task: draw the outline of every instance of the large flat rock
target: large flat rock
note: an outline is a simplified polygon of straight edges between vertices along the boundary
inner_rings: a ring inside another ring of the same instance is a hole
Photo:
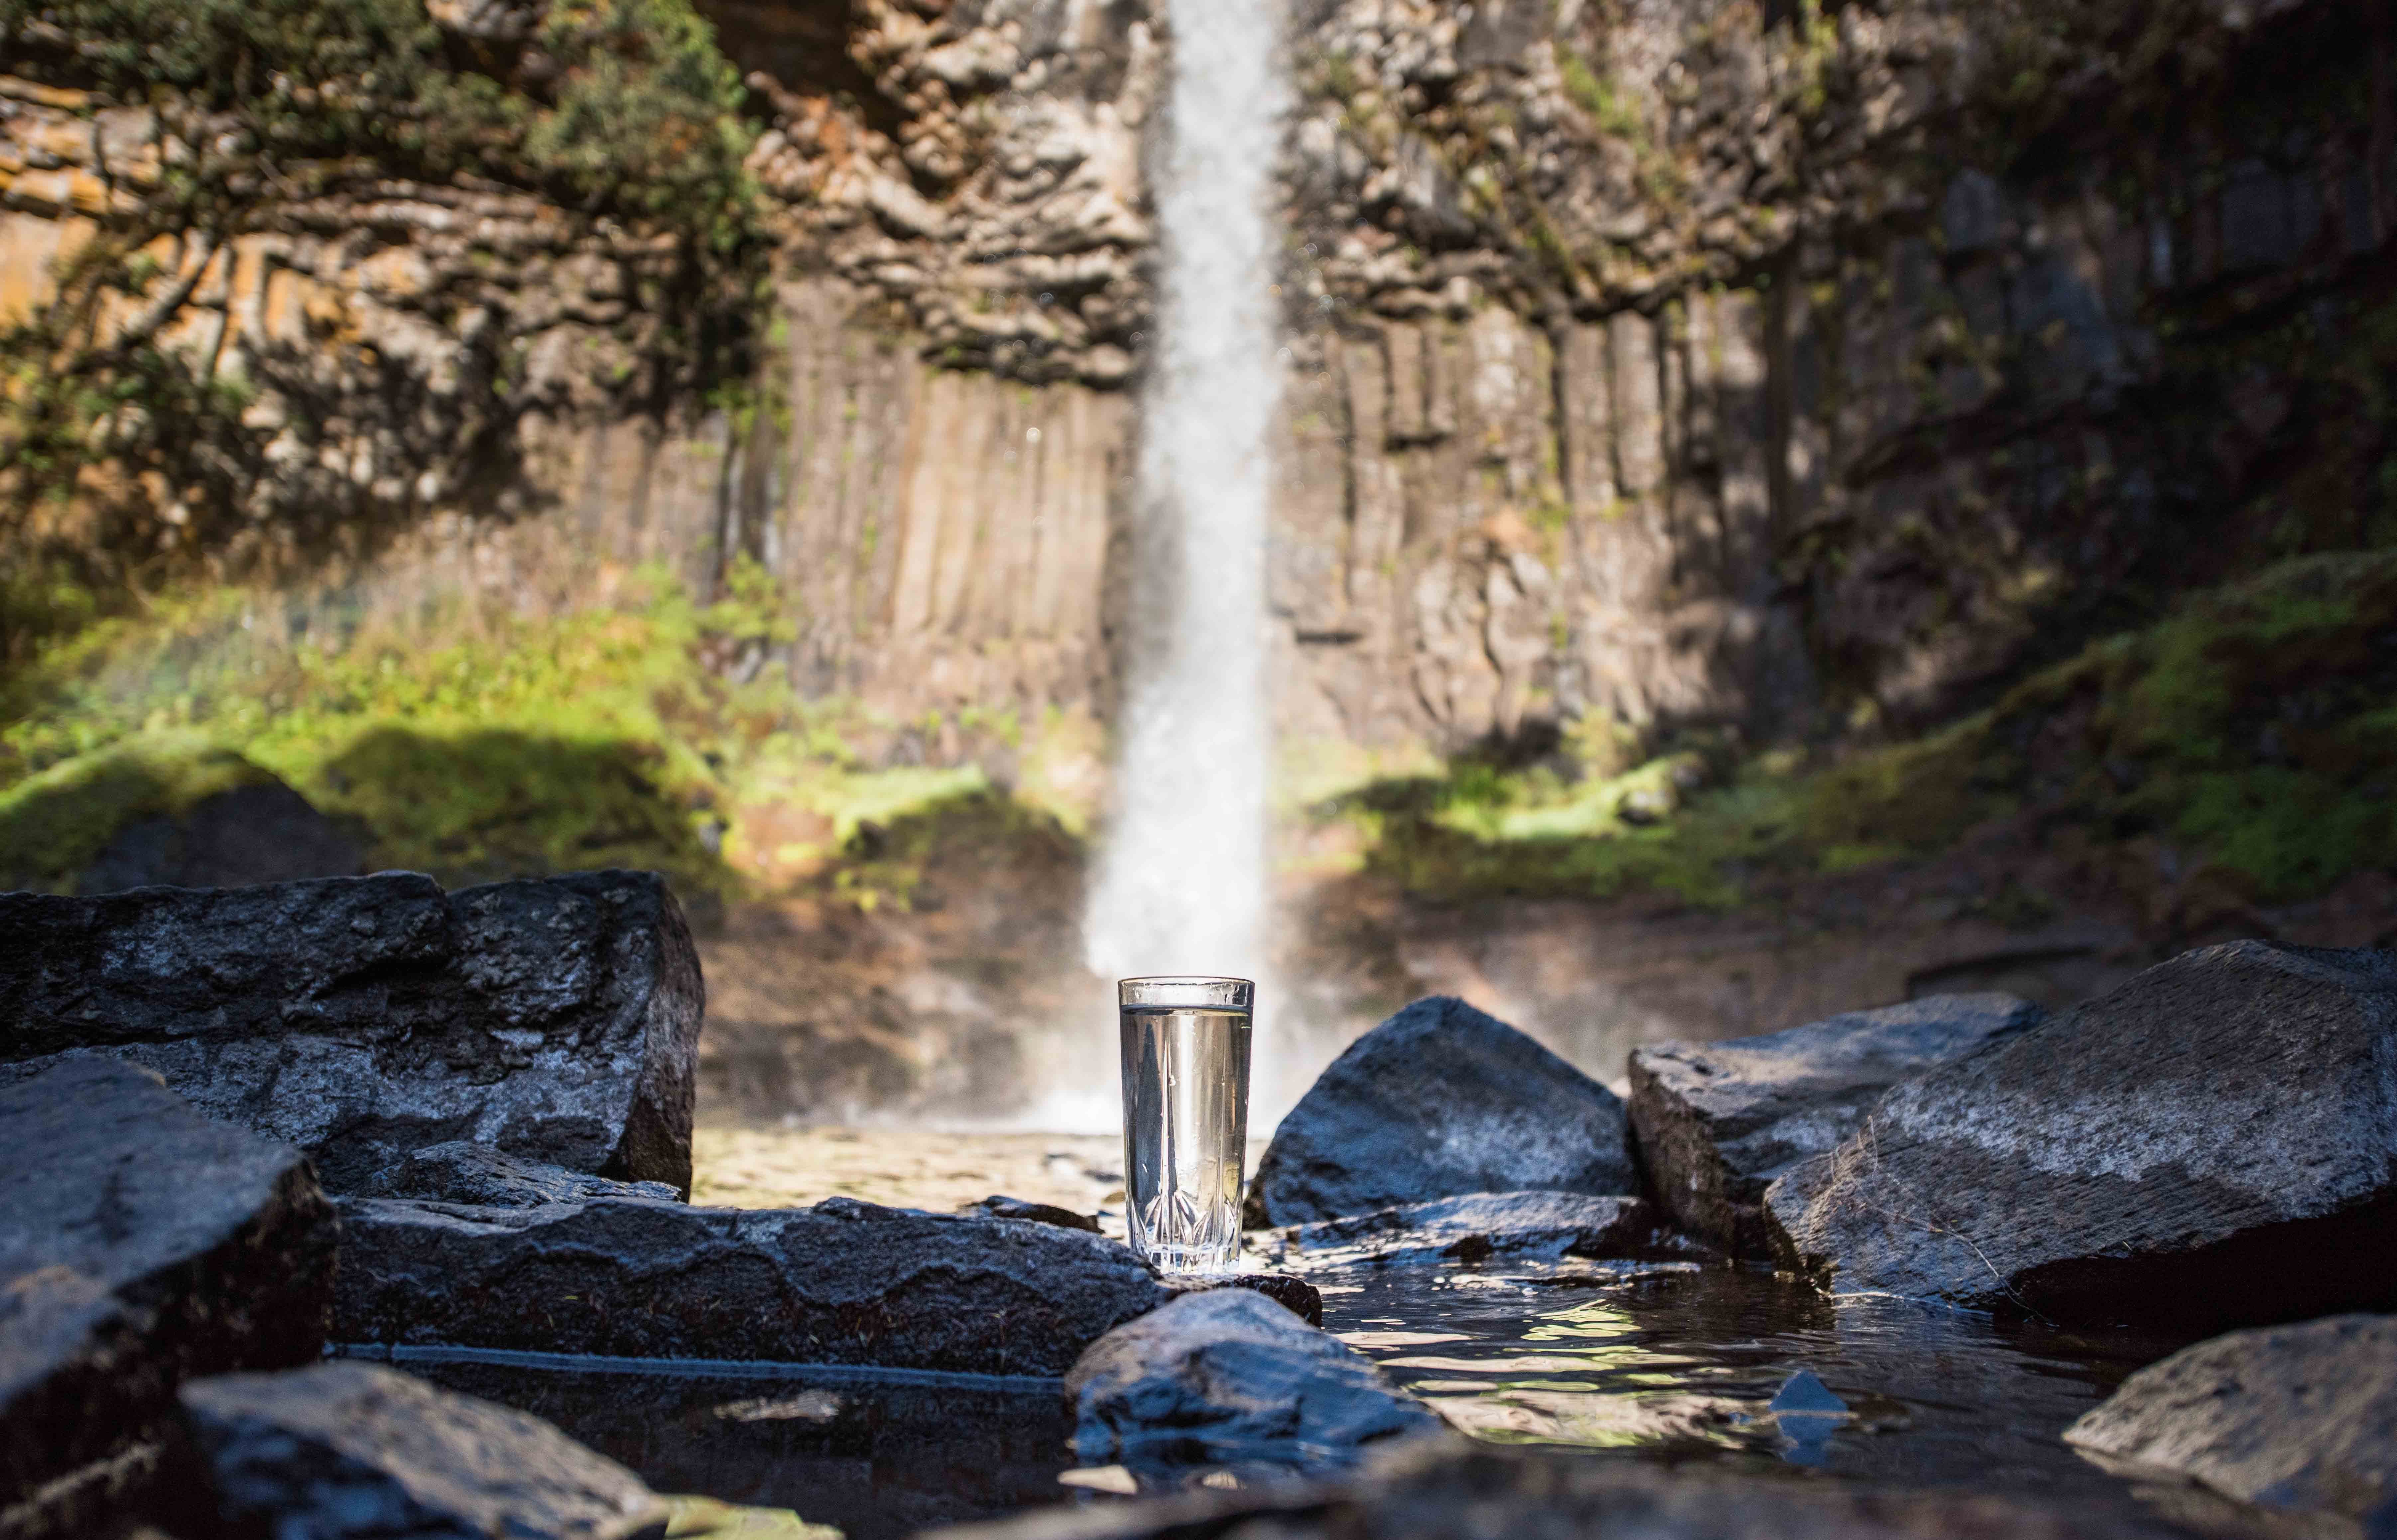
[[[335,1258],[335,1217],[297,1149],[202,1117],[141,1068],[107,1059],[67,1062],[0,1091],[0,1166],[8,1185],[0,1212],[0,1510],[52,1482],[51,1503],[73,1504],[80,1471],[103,1487],[124,1479],[105,1463],[128,1453],[172,1408],[176,1386],[189,1375],[308,1362],[323,1346]]]
[[[1850,1012],[1772,1034],[1704,1043],[1667,1042],[1640,1047],[1630,1054],[1627,1112],[1635,1145],[1653,1190],[1673,1221],[1691,1234],[1740,1255],[1758,1259],[1771,1254],[1761,1201],[1768,1184],[1801,1160],[1826,1153],[1855,1132],[1888,1088],[2024,1031],[2042,1017],[2040,1007],[2009,994],[1984,993],[1929,997],[1879,1009]]]
[[[227,1533],[380,1540],[397,1535],[507,1536],[512,1540],[621,1540],[664,1535],[667,1506],[633,1473],[525,1413],[441,1389],[388,1368],[359,1362],[332,1362],[282,1373],[239,1373],[196,1380],[180,1393],[184,1417],[209,1483],[208,1502]]]
[[[1323,1073],[1277,1129],[1251,1186],[1247,1222],[1251,1226],[1305,1224],[1465,1194],[1531,1190],[1629,1195],[1639,1190],[1627,1150],[1623,1105],[1617,1097],[1522,1033],[1453,998],[1418,999],[1352,1043]]]
[[[2109,1399],[2066,1430],[2066,1442],[2104,1456],[2176,1472],[2235,1498],[2287,1512],[2341,1514],[2359,1521],[2367,1536],[2397,1534],[2397,1317],[2352,1314],[2297,1325],[2234,1332],[2196,1345],[2131,1375]]]
[[[465,1139],[576,1172],[689,1188],[693,1071],[703,995],[696,956],[678,904],[655,873],[599,872],[445,891],[426,877],[401,873],[227,890],[145,889],[86,899],[0,894],[0,1081],[24,1077],[60,1054],[110,1054],[148,1065],[202,1111],[301,1146],[331,1190],[346,1190],[415,1148]]]
[[[1087,1465],[1122,1465],[1148,1487],[1172,1489],[1188,1475],[1214,1467],[1252,1476],[1311,1474],[1353,1466],[1368,1450],[1405,1437],[1436,1433],[1444,1426],[1437,1414],[1401,1391],[1356,1351],[1256,1292],[1227,1289],[1188,1295],[1105,1334],[1080,1356],[1066,1378],[1066,1394],[1077,1409],[1076,1454]]]
[[[1880,1292],[2061,1319],[2199,1327],[2256,1324],[2397,1301],[2397,955],[2234,943],[2186,953],[1991,1050],[1893,1089],[1848,1141],[1778,1178],[1766,1196],[1777,1257],[1836,1292]]]
[[[1693,1464],[1671,1468],[1574,1452],[1428,1443],[1379,1461],[1360,1478],[1267,1486],[1245,1493],[1192,1494],[1078,1509],[1056,1507],[1008,1520],[939,1531],[939,1540],[1576,1540],[1600,1536],[1664,1540],[2188,1540],[2190,1533],[2142,1514],[2132,1503],[2069,1504],[1958,1492],[1720,1474]]]
[[[347,1198],[333,1335],[342,1343],[388,1346],[438,1344],[563,1353],[851,1364],[1024,1375],[1059,1375],[1105,1332],[1175,1296],[1127,1247],[1095,1235],[1037,1222],[888,1209],[844,1198],[797,1210],[728,1210],[620,1199],[515,1210]]]

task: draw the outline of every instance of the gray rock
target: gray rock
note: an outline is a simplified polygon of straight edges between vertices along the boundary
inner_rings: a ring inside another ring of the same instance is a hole
[[[0,1510],[54,1481],[53,1499],[80,1484],[116,1485],[108,1463],[127,1454],[171,1411],[175,1387],[188,1375],[307,1362],[322,1348],[335,1259],[335,1217],[297,1149],[201,1117],[140,1067],[103,1060],[70,1062],[0,1091],[0,1165],[9,1187],[0,1220]]]
[[[178,818],[159,814],[123,826],[74,881],[75,891],[88,895],[158,885],[186,888],[225,888],[354,875],[365,869],[365,854],[355,835],[316,810],[288,785],[271,778],[202,798]]]
[[[1248,1290],[1226,1289],[1186,1296],[1105,1334],[1085,1351],[1066,1377],[1066,1394],[1077,1409],[1076,1455],[1086,1465],[1122,1464],[1146,1486],[1171,1487],[1209,1467],[1257,1473],[1313,1473],[1352,1466],[1370,1446],[1441,1429],[1438,1415],[1391,1385],[1377,1369],[1337,1339],[1297,1321],[1289,1311]]]
[[[526,1207],[611,1197],[679,1202],[683,1195],[674,1186],[659,1182],[623,1182],[518,1158],[489,1145],[455,1141],[410,1152],[352,1185],[345,1196],[411,1199],[485,1207]]]
[[[2195,1345],[2130,1376],[2110,1399],[2066,1429],[2067,1442],[2097,1454],[2174,1471],[2231,1496],[2274,1509],[2347,1515],[2377,1540],[2397,1533],[2397,1317],[2349,1314],[2294,1326],[2239,1332]]]
[[[324,1540],[413,1535],[484,1536],[512,1540],[623,1540],[665,1533],[667,1507],[636,1475],[529,1414],[435,1387],[404,1373],[365,1362],[331,1362],[284,1373],[238,1373],[194,1381],[181,1391],[185,1421],[209,1479],[218,1517],[229,1532]]]
[[[1307,1223],[1466,1194],[1531,1190],[1631,1195],[1638,1186],[1625,1146],[1626,1121],[1619,1098],[1519,1031],[1450,997],[1418,1000],[1358,1039],[1329,1066],[1278,1128],[1252,1183],[1247,1221],[1252,1227]]]
[[[1695,1254],[1695,1249],[1661,1231],[1654,1208],[1641,1199],[1547,1192],[1472,1194],[1292,1227],[1281,1236],[1286,1259],[1395,1264],[1477,1263],[1492,1258],[1554,1261],[1565,1256],[1628,1258]]]
[[[1237,1273],[1225,1275],[1168,1274],[1163,1280],[1169,1288],[1185,1294],[1222,1289],[1244,1289],[1271,1299],[1311,1326],[1323,1326],[1323,1301],[1319,1289],[1296,1276],[1280,1273]]]
[[[333,1335],[349,1344],[432,1344],[604,1355],[860,1364],[1015,1374],[1059,1375],[1105,1332],[1174,1297],[1146,1264],[1114,1240],[1045,1224],[882,1208],[846,1198],[808,1209],[740,1211],[617,1199],[515,1210],[346,1198]]]
[[[1776,1033],[1706,1043],[1666,1042],[1639,1048],[1630,1054],[1627,1113],[1635,1145],[1652,1189],[1674,1222],[1694,1236],[1746,1257],[1770,1256],[1761,1202],[1767,1185],[1795,1162],[1826,1153],[1854,1132],[1887,1088],[2023,1031],[2042,1018],[2040,1007],[2011,995],[1986,993],[1931,997],[1875,1010],[1849,1012]]]
[[[0,1083],[33,1073],[63,1054],[114,1054],[152,1067],[202,1111],[301,1146],[334,1191],[365,1182],[411,1150],[464,1138],[573,1171],[689,1188],[692,1078],[703,997],[698,964],[678,904],[655,873],[607,872],[494,884],[447,894],[425,877],[400,873],[223,891],[142,890],[90,899],[0,894]]]
[[[1100,1225],[1095,1218],[1056,1206],[996,1194],[976,1202],[960,1206],[956,1212],[997,1218],[1018,1219],[1048,1224],[1100,1234]]]
[[[1895,1088],[1837,1150],[1791,1169],[1766,1194],[1776,1257],[1835,1292],[1881,1292],[2058,1319],[2200,1327],[2260,1323],[2397,1300],[2397,956],[2240,942],[2189,952],[1994,1049]]]
[[[941,1540],[1572,1540],[1600,1535],[1647,1540],[2188,1540],[2189,1533],[2149,1518],[2130,1502],[2069,1504],[1941,1490],[1738,1476],[1687,1464],[1669,1469],[1643,1462],[1593,1458],[1587,1451],[1516,1449],[1430,1440],[1378,1457],[1362,1476],[1079,1508],[1054,1507],[1005,1521],[944,1530]]]

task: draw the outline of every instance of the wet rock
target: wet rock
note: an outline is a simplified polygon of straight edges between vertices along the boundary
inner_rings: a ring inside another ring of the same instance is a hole
[[[1100,1234],[1097,1219],[1061,1207],[998,1195],[993,1195],[976,1202],[961,1206],[957,1212],[995,1218],[1014,1219],[1052,1225]]]
[[[1229,1288],[1249,1290],[1274,1301],[1314,1328],[1323,1325],[1323,1306],[1321,1293],[1315,1286],[1299,1278],[1281,1273],[1239,1273],[1225,1275],[1165,1275],[1166,1286],[1185,1294]]]
[[[1104,1332],[1173,1297],[1149,1266],[1118,1242],[1046,1224],[891,1209],[835,1198],[809,1209],[741,1211],[616,1199],[515,1210],[346,1198],[334,1335],[347,1344],[438,1344],[601,1355],[863,1364],[1011,1374],[1061,1374]]]
[[[404,1373],[364,1362],[331,1362],[284,1373],[240,1373],[194,1381],[181,1391],[185,1419],[210,1481],[218,1516],[231,1533],[307,1536],[314,1540],[412,1535],[509,1536],[513,1540],[619,1540],[664,1534],[667,1507],[636,1475],[527,1413],[436,1388]]]
[[[143,890],[89,899],[0,894],[0,1082],[23,1078],[60,1054],[114,1054],[152,1067],[202,1111],[301,1146],[333,1191],[365,1182],[410,1150],[466,1138],[573,1171],[689,1188],[692,1076],[703,997],[698,964],[678,904],[655,873],[606,872],[494,884],[448,894],[425,877],[398,873],[223,891]]]
[[[1378,1458],[1363,1477],[1029,1514],[1017,1520],[944,1532],[943,1540],[1182,1540],[1237,1535],[1251,1540],[1448,1540],[1515,1537],[1638,1536],[1640,1540],[2187,1540],[2188,1532],[2153,1520],[2126,1504],[2068,1504],[1940,1490],[1750,1477],[1591,1457],[1588,1452],[1428,1443]]]
[[[176,1386],[189,1375],[307,1362],[323,1344],[335,1259],[333,1213],[297,1149],[201,1117],[145,1071],[113,1060],[71,1061],[0,1091],[0,1168],[7,1176],[5,1220],[0,1220],[0,1511],[55,1482],[40,1507],[80,1502],[79,1487],[115,1488],[153,1457],[140,1447],[171,1407]]]
[[[611,1197],[679,1202],[678,1189],[661,1182],[623,1182],[518,1158],[488,1145],[455,1141],[411,1152],[353,1185],[349,1196],[412,1199],[486,1207],[526,1207]]]
[[[1621,1100],[1525,1035],[1454,998],[1437,997],[1416,1001],[1360,1038],[1326,1069],[1279,1127],[1252,1183],[1247,1221],[1251,1226],[1303,1224],[1466,1194],[1533,1190],[1628,1195],[1638,1188],[1625,1146],[1625,1118]]]
[[[1548,1192],[1473,1194],[1292,1227],[1281,1236],[1287,1257],[1392,1264],[1476,1263],[1493,1258],[1554,1261],[1565,1256],[1616,1258],[1701,1254],[1661,1229],[1655,1210],[1641,1199]]]
[[[1247,1290],[1226,1289],[1187,1296],[1105,1334],[1082,1354],[1066,1377],[1066,1393],[1078,1410],[1075,1453],[1085,1465],[1122,1465],[1146,1486],[1172,1487],[1198,1470],[1218,1466],[1249,1473],[1309,1473],[1352,1466],[1368,1447],[1442,1428],[1439,1416],[1389,1384],[1380,1372],[1337,1339],[1297,1322],[1288,1310]]]
[[[1996,1048],[1893,1089],[1850,1140],[1780,1177],[1766,1194],[1776,1256],[1834,1292],[1883,1292],[2056,1319],[2197,1326],[2255,1324],[2397,1300],[2397,955],[2236,943],[2189,952]]]
[[[2041,1008],[2012,995],[1989,993],[1930,997],[1876,1010],[1851,1012],[1768,1035],[1706,1043],[1666,1042],[1639,1048],[1630,1054],[1627,1118],[1651,1186],[1674,1222],[1692,1234],[1747,1257],[1771,1254],[1761,1203],[1767,1185],[1794,1163],[1828,1152],[1853,1132],[1890,1086],[2002,1040],[2038,1022]]]
[[[2085,1452],[2179,1473],[2231,1496],[2281,1511],[2343,1514],[2359,1521],[2369,1537],[2397,1535],[2397,1317],[2349,1314],[2294,1326],[2239,1332],[2195,1345],[2130,1376],[2111,1398],[2068,1428],[2065,1440]]]
[[[289,786],[271,778],[202,798],[179,817],[161,815],[138,820],[121,828],[74,881],[75,891],[88,895],[158,885],[184,888],[225,888],[354,875],[365,868],[365,853],[355,835],[315,809]]]

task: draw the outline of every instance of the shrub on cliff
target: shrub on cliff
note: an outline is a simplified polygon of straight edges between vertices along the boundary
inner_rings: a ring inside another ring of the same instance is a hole
[[[139,104],[149,115],[144,142],[115,145],[97,168],[98,229],[56,266],[41,301],[0,322],[0,661],[23,658],[32,640],[62,622],[56,606],[18,601],[53,588],[60,569],[103,596],[155,580],[167,550],[185,561],[242,525],[261,448],[242,422],[246,387],[177,329],[194,296],[246,235],[353,215],[355,203],[385,196],[391,182],[497,184],[542,196],[571,216],[671,240],[677,276],[656,300],[663,322],[643,347],[675,353],[678,376],[708,376],[708,355],[739,335],[750,296],[746,257],[756,249],[739,77],[688,0],[558,0],[551,6],[429,7],[424,0],[0,0],[0,52],[8,73],[86,96],[87,108]],[[85,516],[73,526],[50,512],[70,499]]]

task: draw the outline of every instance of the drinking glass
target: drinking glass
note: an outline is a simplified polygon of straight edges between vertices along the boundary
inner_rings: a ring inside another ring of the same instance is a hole
[[[1253,985],[1250,980],[1222,977],[1148,977],[1118,982],[1125,1142],[1126,1205],[1131,1243],[1137,1252],[1169,1272],[1202,1273],[1232,1270],[1239,1250]]]

